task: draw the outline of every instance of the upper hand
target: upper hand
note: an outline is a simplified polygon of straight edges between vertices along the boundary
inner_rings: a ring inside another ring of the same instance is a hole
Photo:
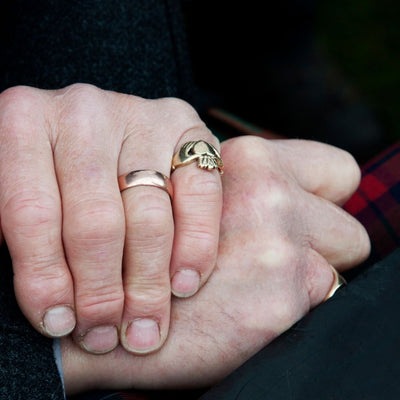
[[[151,169],[169,176],[173,154],[187,141],[202,139],[218,147],[218,142],[189,105],[178,99],[151,100],[101,90],[93,86],[77,84],[61,90],[47,91],[26,87],[11,88],[0,94],[0,205],[1,227],[13,260],[16,295],[22,310],[34,327],[49,336],[57,337],[69,334],[75,328],[74,337],[88,352],[103,353],[112,350],[119,342],[119,331],[123,346],[131,352],[144,353],[158,349],[166,339],[169,325],[171,288],[177,296],[191,296],[204,284],[214,267],[217,253],[222,197],[220,176],[216,170],[204,171],[191,164],[175,171],[171,177],[175,193],[172,202],[166,192],[155,187],[135,187],[120,193],[117,180],[118,176],[134,170]]]
[[[323,144],[296,140],[270,141],[253,137],[244,137],[231,140],[222,144],[222,154],[225,165],[223,180],[224,198],[217,266],[204,288],[195,296],[185,301],[173,299],[171,325],[168,340],[160,351],[144,358],[132,356],[119,347],[106,356],[95,357],[82,352],[66,337],[62,343],[66,389],[71,392],[94,388],[180,388],[210,385],[221,379],[324,300],[332,285],[334,277],[330,265],[342,271],[361,262],[369,254],[369,240],[364,228],[338,206],[348,199],[359,183],[360,172],[354,160],[348,153]]]

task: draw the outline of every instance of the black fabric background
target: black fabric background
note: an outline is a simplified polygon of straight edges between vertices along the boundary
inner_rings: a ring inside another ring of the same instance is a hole
[[[157,0],[134,0],[130,1],[96,0],[79,1],[57,0],[38,0],[34,1],[14,0],[1,2],[0,9],[0,90],[17,85],[29,85],[37,87],[54,89],[78,82],[90,83],[103,88],[150,98],[169,96],[177,96],[188,101],[192,100],[193,89],[191,79],[191,72],[186,51],[185,37],[182,33],[183,26],[179,1]]]
[[[11,261],[6,248],[3,245],[0,249],[0,400],[14,400],[43,399],[56,400],[63,399],[62,385],[54,359],[53,349],[52,345],[53,341],[41,335],[30,326],[20,311],[15,299],[13,288],[12,271]]]

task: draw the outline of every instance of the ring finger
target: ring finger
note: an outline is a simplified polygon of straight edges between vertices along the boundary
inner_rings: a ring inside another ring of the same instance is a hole
[[[137,354],[144,354],[154,351],[160,347],[166,339],[169,325],[170,293],[169,267],[172,249],[174,225],[170,197],[172,193],[167,174],[169,174],[169,152],[159,151],[156,159],[144,157],[140,158],[138,147],[130,137],[125,141],[120,160],[120,187],[125,210],[126,224],[126,230],[123,267],[123,275],[125,298],[125,303],[121,334],[121,342],[128,351]]]

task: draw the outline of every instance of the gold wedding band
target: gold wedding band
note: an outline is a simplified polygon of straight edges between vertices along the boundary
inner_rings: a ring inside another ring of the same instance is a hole
[[[332,297],[336,292],[339,288],[347,284],[346,280],[342,277],[332,265],[329,266],[331,267],[334,277],[334,281],[329,291],[324,300],[325,301]]]
[[[167,192],[172,200],[173,196],[173,189],[172,184],[169,178],[163,174],[157,171],[151,170],[136,170],[122,175],[118,177],[119,188],[121,192],[129,188],[140,186],[151,186],[159,188]]]
[[[223,162],[221,158],[220,154],[216,148],[212,145],[204,141],[200,140],[201,141],[193,141],[183,144],[180,150],[176,152],[172,160],[171,169],[173,171],[177,168],[187,165],[197,160],[197,166],[202,169],[212,170],[213,169],[218,169],[220,174],[224,173],[223,172]]]

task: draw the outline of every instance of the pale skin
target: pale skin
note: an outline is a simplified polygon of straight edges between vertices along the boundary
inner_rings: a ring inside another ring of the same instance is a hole
[[[343,151],[317,143],[297,141],[268,141],[251,137],[235,139],[224,144],[223,157],[225,162],[223,214],[220,227],[222,196],[221,180],[217,171],[202,171],[193,164],[178,169],[172,175],[175,194],[172,206],[166,193],[156,188],[136,188],[120,194],[115,180],[118,175],[134,169],[155,169],[168,175],[172,156],[185,141],[204,139],[218,147],[218,143],[188,104],[176,99],[149,100],[105,91],[86,85],[75,85],[59,91],[45,91],[29,88],[14,88],[0,95],[0,149],[5,155],[0,161],[0,211],[2,228],[13,258],[16,293],[21,308],[34,326],[47,336],[66,336],[72,331],[73,342],[68,338],[63,341],[63,356],[67,388],[71,393],[90,387],[140,387],[187,386],[189,377],[193,385],[211,384],[229,372],[323,300],[332,285],[333,277],[329,264],[341,270],[357,264],[369,253],[369,240],[362,226],[336,206],[342,204],[358,186],[360,172],[352,157]],[[56,334],[50,330],[46,312],[66,304],[72,326]],[[210,280],[194,298],[174,301],[170,337],[161,352],[145,358],[135,357],[128,353],[146,354],[158,350],[166,340],[170,321],[170,301],[171,287],[176,295],[189,298],[204,284],[215,267]],[[139,321],[147,336],[129,334],[132,321]],[[132,371],[132,376],[119,377],[122,365]],[[188,271],[199,271],[200,280],[190,281]],[[188,365],[187,375],[183,375],[177,359]],[[89,356],[88,351],[97,354],[111,352],[109,357]],[[177,280],[175,272],[185,270],[184,276]],[[116,357],[124,360],[119,366],[112,364]],[[193,371],[199,372],[198,381],[193,381]],[[230,355],[231,345],[239,350]],[[156,321],[158,331],[148,322]]]
[[[171,290],[177,297],[188,297],[196,293],[211,273],[216,261],[222,200],[221,178],[217,170],[204,172],[193,164],[176,170],[171,178],[175,193],[172,202],[166,192],[156,187],[135,187],[120,193],[117,181],[118,176],[134,170],[151,169],[169,176],[173,155],[186,141],[203,140],[219,148],[219,143],[188,104],[178,99],[150,100],[102,90],[90,85],[76,84],[61,90],[47,91],[26,87],[11,88],[0,94],[0,206],[1,228],[13,260],[16,295],[21,309],[35,328],[49,337],[60,337],[73,333],[74,338],[86,351],[98,354],[110,351],[121,342],[129,352],[143,354],[157,350],[166,339],[169,325]]]
[[[361,262],[369,254],[369,239],[363,227],[339,207],[353,192],[359,183],[360,172],[352,157],[344,151],[319,143],[293,140],[273,141],[252,137],[241,137],[222,143],[222,154],[225,164],[223,179],[224,199],[217,264],[208,282],[196,295],[186,300],[173,299],[170,332],[163,347],[156,353],[143,357],[132,356],[121,347],[106,355],[95,356],[83,351],[69,338],[61,339],[66,388],[69,393],[75,393],[84,389],[99,388],[121,389],[126,388],[182,388],[208,386],[215,383],[231,372],[313,308],[323,302],[333,282],[333,275],[329,263],[341,272]]]

